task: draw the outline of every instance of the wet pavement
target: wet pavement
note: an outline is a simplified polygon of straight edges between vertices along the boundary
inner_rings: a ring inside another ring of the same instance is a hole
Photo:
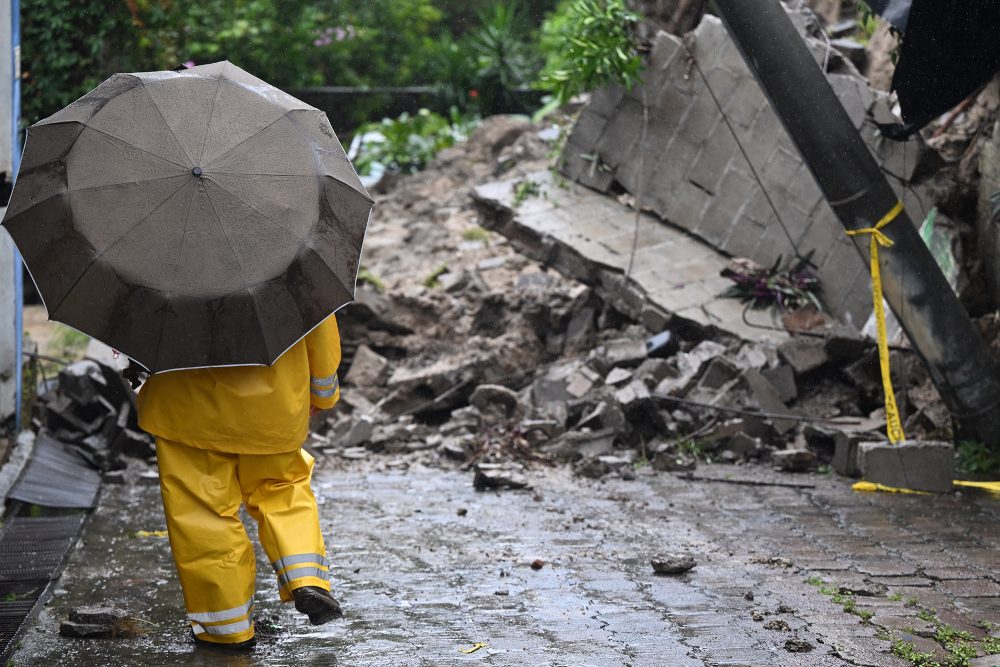
[[[534,491],[474,492],[470,473],[424,466],[417,461],[375,457],[375,463],[320,459],[314,479],[331,560],[334,591],[344,605],[345,619],[313,628],[290,605],[279,605],[269,566],[259,551],[256,619],[261,640],[253,654],[232,656],[194,648],[186,633],[181,597],[165,538],[135,536],[136,531],[165,528],[156,485],[104,487],[101,502],[51,599],[13,657],[13,665],[131,666],[136,665],[530,665],[535,666],[908,665],[889,653],[891,635],[911,640],[924,651],[935,649],[928,636],[940,622],[982,638],[982,620],[1000,624],[1000,521],[1000,501],[973,495],[929,497],[853,493],[847,481],[826,475],[781,475],[760,467],[702,466],[696,474],[723,481],[687,480],[642,468],[636,481],[576,479],[563,469],[539,469],[530,474]],[[101,640],[66,639],[58,636],[58,624],[76,605],[117,602],[143,621],[145,637]],[[657,552],[693,553],[699,564],[685,575],[654,575],[649,562]],[[834,598],[837,589],[855,594]]]

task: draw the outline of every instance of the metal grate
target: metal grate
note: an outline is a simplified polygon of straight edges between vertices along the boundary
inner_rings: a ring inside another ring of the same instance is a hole
[[[75,543],[86,518],[86,513],[52,517],[33,517],[17,516],[10,519],[0,534],[0,621],[0,661],[6,660],[19,632],[41,603],[42,596],[51,581],[59,576],[68,552]]]

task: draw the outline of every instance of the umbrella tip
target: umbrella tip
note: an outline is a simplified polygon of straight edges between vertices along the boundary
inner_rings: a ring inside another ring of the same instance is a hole
[[[197,167],[192,168],[192,174],[197,177],[201,177],[203,173],[203,171],[201,167]]]

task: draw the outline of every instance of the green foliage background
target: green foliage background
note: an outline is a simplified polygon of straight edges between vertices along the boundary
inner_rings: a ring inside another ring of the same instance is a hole
[[[611,79],[631,83],[638,69],[628,32],[633,18],[621,0],[280,0],[21,0],[23,120],[26,126],[59,110],[115,72],[165,70],[189,62],[200,64],[227,59],[279,87],[436,85],[444,87],[448,104],[465,114],[482,115],[507,110],[514,104],[513,91],[535,82],[545,63],[542,89],[555,91],[560,99]]]

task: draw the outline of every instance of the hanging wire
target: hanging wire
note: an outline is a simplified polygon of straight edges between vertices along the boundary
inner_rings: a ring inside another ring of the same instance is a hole
[[[684,43],[690,60],[700,77],[748,166],[753,176],[787,239],[797,258],[808,261],[799,251],[798,247],[783,220],[773,200],[764,185],[745,148],[739,138],[729,118],[715,93],[692,50]]]

